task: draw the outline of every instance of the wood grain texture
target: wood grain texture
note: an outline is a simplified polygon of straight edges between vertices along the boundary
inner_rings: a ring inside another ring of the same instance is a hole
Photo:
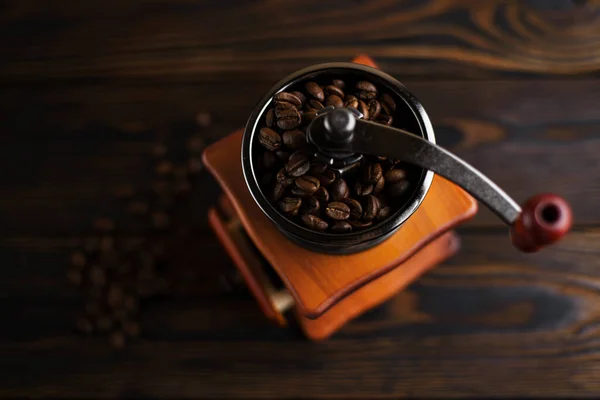
[[[575,232],[553,248],[532,256],[521,254],[505,240],[505,232],[482,234],[462,234],[462,252],[426,275],[404,293],[348,325],[334,337],[322,344],[306,343],[295,329],[284,330],[271,326],[249,296],[213,296],[200,289],[194,295],[149,306],[142,322],[144,337],[119,355],[108,351],[104,340],[93,338],[75,339],[69,331],[72,321],[68,313],[74,309],[79,298],[62,284],[64,267],[61,254],[71,246],[71,239],[23,238],[19,240],[3,240],[0,255],[6,266],[14,266],[11,278],[1,281],[7,295],[0,303],[0,310],[9,321],[0,333],[1,363],[0,395],[88,397],[93,391],[95,397],[121,396],[170,397],[340,397],[515,396],[597,396],[600,392],[598,381],[599,261],[597,245],[600,235],[597,230]],[[210,246],[211,240],[206,238],[203,246]],[[220,262],[216,255],[210,262]]]
[[[327,61],[345,61],[360,53],[369,53],[386,71],[408,75],[433,76],[488,77],[494,73],[558,74],[562,75],[595,74],[600,64],[598,5],[595,1],[573,2],[569,0],[538,1],[500,0],[426,0],[349,2],[338,0],[324,4],[314,0],[301,2],[255,1],[241,5],[227,1],[190,2],[186,0],[147,2],[139,0],[82,4],[74,0],[59,1],[57,5],[40,6],[35,0],[10,0],[5,3],[0,18],[6,36],[12,38],[3,44],[4,64],[0,69],[3,82],[25,82],[61,79],[104,78],[140,79],[150,77],[212,79],[218,76],[250,73],[267,80],[285,70],[295,70],[309,64]]]

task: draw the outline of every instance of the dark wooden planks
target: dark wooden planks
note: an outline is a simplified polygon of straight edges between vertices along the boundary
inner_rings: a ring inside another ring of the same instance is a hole
[[[245,121],[257,99],[270,85],[248,79],[243,80],[202,84],[159,84],[129,85],[122,82],[99,84],[33,87],[24,92],[15,88],[7,91],[9,96],[0,100],[7,116],[2,123],[5,134],[1,139],[3,194],[0,198],[0,234],[72,234],[85,232],[96,216],[109,216],[123,221],[124,204],[115,199],[114,192],[124,184],[147,189],[151,183],[155,159],[152,155],[152,143],[164,136],[172,148],[176,162],[185,162],[184,148],[187,136],[199,134],[209,143],[244,125]],[[573,205],[576,225],[595,225],[600,221],[599,192],[593,182],[600,180],[597,158],[600,148],[597,131],[600,126],[597,110],[600,106],[600,82],[594,80],[460,81],[427,82],[416,80],[405,82],[426,107],[436,129],[438,143],[454,151],[493,179],[519,202],[538,192],[551,191],[564,195]],[[205,174],[198,178],[192,207],[200,225],[206,226],[205,208],[216,197],[216,184]],[[489,212],[482,210],[471,226],[499,226],[500,222]],[[212,112],[213,126],[200,128],[194,120],[199,111]],[[143,224],[123,229],[143,229]]]
[[[536,255],[524,255],[512,249],[501,231],[485,235],[463,233],[463,250],[448,262],[430,272],[391,301],[353,322],[324,344],[304,342],[296,329],[283,330],[269,325],[248,296],[207,294],[159,302],[144,308],[144,337],[122,353],[107,352],[105,340],[94,338],[76,339],[69,331],[69,317],[77,302],[69,290],[61,289],[62,265],[56,254],[69,249],[73,242],[33,238],[3,240],[2,259],[11,260],[7,255],[25,251],[30,256],[29,271],[21,271],[7,281],[17,283],[16,275],[45,271],[46,281],[31,279],[31,291],[10,291],[0,304],[4,315],[25,315],[3,329],[0,344],[3,354],[0,393],[30,396],[84,396],[92,391],[97,395],[190,396],[276,397],[303,396],[353,397],[368,396],[425,396],[598,395],[600,391],[597,381],[599,301],[600,270],[597,245],[600,234],[597,230],[575,232],[558,245]],[[202,241],[205,252],[211,248],[210,241]]]
[[[11,39],[3,43],[4,62],[0,69],[1,82],[41,82],[58,79],[122,77],[127,79],[146,78],[195,77],[208,80],[220,75],[236,75],[251,72],[264,80],[285,70],[294,70],[309,64],[334,60],[348,60],[359,52],[371,54],[387,70],[409,76],[481,78],[519,74],[597,75],[600,59],[597,36],[600,29],[597,4],[593,2],[551,1],[483,1],[414,0],[402,2],[383,0],[363,2],[332,1],[325,4],[319,1],[285,3],[269,1],[257,1],[244,4],[228,1],[190,2],[186,0],[153,2],[135,1],[106,1],[101,6],[66,0],[52,6],[41,6],[35,1],[12,0],[5,2],[0,15],[4,36]]]

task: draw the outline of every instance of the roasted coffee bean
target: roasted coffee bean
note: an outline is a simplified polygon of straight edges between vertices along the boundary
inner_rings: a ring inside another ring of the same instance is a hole
[[[381,110],[381,106],[379,102],[377,100],[373,99],[368,103],[370,119],[375,121],[380,114]]]
[[[330,197],[329,192],[325,187],[322,186],[315,192],[314,197],[317,199],[321,202],[323,203],[327,203],[329,201]]]
[[[324,172],[318,175],[321,185],[326,186],[328,186],[335,181],[336,177],[337,177],[336,174],[333,170],[327,169]]]
[[[263,155],[263,163],[265,167],[269,169],[274,167],[277,164],[278,160],[277,156],[272,152],[270,151],[265,151]]]
[[[301,104],[304,104],[306,102],[306,98],[302,92],[298,91],[294,91],[290,93],[295,96],[300,100]]]
[[[295,108],[296,110],[296,106],[293,103],[282,101],[275,103],[275,115],[278,119],[281,112],[282,114],[283,110],[285,110]]]
[[[385,103],[386,111],[389,115],[392,115],[396,110],[396,104],[394,100],[391,95],[390,95],[386,93],[384,94],[383,94],[381,99],[383,104],[382,103],[382,107]]]
[[[281,138],[279,134],[272,129],[267,127],[263,127],[259,132],[259,141],[262,146],[268,150],[273,151],[278,150],[281,146]]]
[[[333,79],[332,82],[332,84],[342,89],[344,89],[346,85],[344,81],[339,79]]]
[[[306,138],[305,133],[299,130],[290,130],[292,131],[287,131],[283,133],[282,138],[283,143],[286,148],[293,150],[297,150],[306,145]]]
[[[331,185],[330,190],[331,198],[335,201],[340,201],[345,198],[349,196],[349,190],[346,182],[344,179],[338,178]]]
[[[309,102],[311,107],[318,111],[324,108],[324,106],[320,101],[313,99],[309,100]]]
[[[336,220],[345,220],[349,218],[350,214],[350,210],[349,206],[342,202],[330,202],[325,209],[325,214],[330,218]]]
[[[305,88],[308,93],[317,100],[321,102],[324,101],[325,96],[323,91],[319,85],[315,82],[309,82],[305,84]]]
[[[361,218],[363,213],[363,209],[362,206],[358,200],[351,198],[347,198],[342,200],[342,202],[348,206],[350,210],[350,213],[349,218],[352,219],[357,220]]]
[[[325,106],[343,107],[343,102],[341,98],[339,96],[335,95],[329,95],[325,100]]]
[[[361,196],[366,196],[371,194],[373,190],[373,185],[371,184],[365,184],[361,181],[360,180],[355,183],[355,187],[354,188],[357,195],[363,197]]]
[[[355,96],[351,95],[347,95],[344,100],[344,107],[349,107],[353,108],[358,109],[359,103],[358,99]]]
[[[295,177],[289,175],[287,172],[286,168],[284,167],[277,173],[276,178],[277,182],[284,186],[285,187],[289,186],[293,184],[295,180]]]
[[[358,89],[360,91],[373,92],[377,92],[377,88],[376,87],[373,83],[366,81],[358,81],[356,85],[356,89]]]
[[[300,209],[297,209],[293,211],[288,214],[289,216],[294,217],[298,216],[299,214]]]
[[[293,197],[284,197],[278,204],[281,211],[285,213],[290,213],[300,208],[302,204],[302,200],[301,198]]]
[[[283,195],[285,192],[285,186],[279,182],[276,182],[273,186],[269,194],[268,198],[271,202],[275,202],[279,200]]]
[[[367,102],[376,98],[377,94],[376,92],[361,91],[356,94],[358,98],[366,101]]]
[[[335,221],[331,226],[331,231],[337,233],[348,233],[352,231],[352,226],[349,222],[345,221]]]
[[[366,197],[366,199],[365,206],[363,215],[363,219],[366,221],[372,221],[377,215],[379,211],[380,206],[379,201],[375,196],[371,195],[370,195]]]
[[[310,214],[304,214],[301,216],[301,220],[305,226],[309,228],[320,232],[325,231],[328,227],[328,223],[325,221],[314,215]]]
[[[397,183],[406,179],[407,178],[407,174],[405,170],[396,168],[398,169],[393,169],[386,172],[384,176],[385,180],[386,181],[388,185]]]
[[[280,92],[274,96],[275,102],[287,102],[291,103],[299,108],[302,104],[302,100],[293,94],[285,92]]]
[[[388,126],[392,125],[393,121],[393,117],[387,114],[381,113],[374,121]]]
[[[309,171],[310,174],[317,176],[323,173],[327,170],[327,165],[317,160],[313,160],[312,159],[311,164]]]
[[[311,123],[317,116],[317,110],[311,109],[310,111],[306,111],[302,117],[302,120],[305,125],[307,125]]]
[[[379,194],[384,189],[385,185],[385,179],[382,175],[379,180],[377,182],[373,187],[373,194]]]
[[[301,116],[296,108],[292,108],[286,109],[278,113],[277,117],[278,117],[277,122],[277,126],[284,130],[288,130],[296,128],[300,125],[301,121]]]
[[[309,175],[305,175],[300,177],[295,180],[295,186],[303,192],[310,195],[314,194],[318,190],[320,186],[320,182],[318,178]]]
[[[383,175],[383,171],[379,163],[374,163],[366,166],[363,172],[363,179],[365,183],[372,184],[376,184]]]
[[[408,180],[404,180],[388,186],[388,192],[391,196],[396,197],[403,195],[406,192],[410,185]]]
[[[310,162],[308,157],[304,152],[298,151],[290,155],[290,156],[285,168],[289,176],[298,177],[305,174],[310,168]]]
[[[368,221],[352,220],[348,220],[349,224],[354,228],[361,229],[369,227],[372,225],[372,221]]]
[[[288,159],[289,159],[290,153],[285,151],[276,151],[275,154],[279,160],[280,160],[285,163],[287,163]]]
[[[391,215],[392,211],[391,207],[387,206],[379,209],[376,219],[381,221],[386,219]]]
[[[302,206],[302,212],[308,214],[318,215],[318,214],[320,210],[320,203],[318,199],[314,197],[308,197],[303,201]]]
[[[339,97],[341,99],[343,99],[345,95],[344,94],[343,90],[339,87],[335,85],[329,85],[324,88],[324,92],[329,95],[335,95]]]
[[[369,114],[369,109],[367,105],[363,100],[359,100],[358,103],[358,111],[363,114],[363,118],[364,120],[368,120],[370,115]]]

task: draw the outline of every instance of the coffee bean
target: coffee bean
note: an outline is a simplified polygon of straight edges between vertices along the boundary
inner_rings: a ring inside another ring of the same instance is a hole
[[[369,227],[372,225],[372,221],[365,221],[353,220],[349,220],[348,223],[354,228],[361,229]]]
[[[356,94],[358,98],[363,100],[367,101],[367,102],[376,98],[377,97],[377,93],[375,92],[361,91]]]
[[[263,127],[259,132],[259,142],[262,146],[268,150],[273,151],[278,150],[281,146],[281,138],[279,134],[272,129],[267,127]]]
[[[323,173],[327,170],[327,165],[317,160],[313,160],[309,163],[311,164],[309,171],[310,174],[317,176]]]
[[[373,190],[373,185],[371,184],[365,184],[361,181],[360,180],[355,183],[355,192],[356,192],[358,196],[366,196],[371,194]]]
[[[310,168],[310,162],[308,156],[300,151],[297,151],[290,156],[285,168],[289,176],[298,177],[305,174]]]
[[[275,110],[272,108],[267,111],[267,113],[265,119],[266,124],[268,128],[272,128],[275,122]]]
[[[363,118],[364,120],[368,120],[370,115],[369,114],[369,109],[367,105],[363,100],[359,100],[358,103],[358,111],[363,114]]]
[[[280,210],[285,213],[290,213],[297,210],[301,207],[302,203],[302,199],[295,197],[285,197],[278,203],[279,205]]]
[[[302,121],[307,125],[314,120],[317,116],[317,110],[311,108],[311,110],[307,110],[304,114],[302,118]]]
[[[307,144],[305,133],[299,130],[290,130],[292,131],[287,131],[283,133],[282,137],[283,145],[292,150],[296,150],[302,147]]]
[[[392,125],[393,121],[393,117],[387,114],[381,113],[374,121],[388,126]]]
[[[318,214],[320,210],[320,203],[318,199],[314,197],[309,197],[303,201],[302,206],[302,212],[308,214],[318,215]]]
[[[344,81],[339,79],[333,79],[332,82],[332,84],[342,89],[344,89],[346,85]]]
[[[328,186],[335,181],[337,175],[336,174],[333,170],[327,169],[324,172],[319,175],[318,175],[321,185],[326,186]]]
[[[386,112],[390,115],[391,115],[395,112],[396,108],[396,104],[394,100],[391,95],[390,95],[386,93],[384,94],[383,94],[381,99],[383,104],[381,105],[385,104],[386,110]]]
[[[345,221],[335,221],[331,226],[331,231],[337,233],[348,233],[352,231],[352,226],[349,222]]]
[[[344,100],[344,107],[350,107],[356,109],[358,109],[359,103],[359,101],[355,96],[351,95],[347,95]]]
[[[311,214],[304,214],[301,216],[301,220],[305,226],[309,228],[320,232],[325,231],[328,227],[328,223],[316,216]]]
[[[324,106],[321,102],[314,99],[308,100],[311,107],[318,111],[324,108]]]
[[[340,100],[344,98],[344,94],[343,90],[339,87],[335,85],[328,85],[324,87],[324,92],[329,95],[333,95],[337,96],[341,99]]]
[[[267,169],[271,169],[272,168],[277,164],[278,160],[277,156],[272,152],[270,151],[265,151],[263,154],[263,164]]]
[[[306,102],[306,98],[302,92],[296,91],[294,91],[290,93],[300,100],[301,104],[304,104]]]
[[[379,194],[384,189],[385,185],[385,179],[382,175],[380,178],[374,186],[373,189],[373,193],[375,194]]]
[[[288,215],[292,217],[295,217],[299,215],[299,211],[301,210],[298,209],[296,210],[295,210],[289,213]]]
[[[388,171],[387,171],[384,176],[386,181],[388,185],[397,183],[406,179],[407,178],[407,174],[405,170],[401,169],[393,169]]]
[[[348,206],[350,211],[350,213],[349,218],[352,219],[357,220],[361,218],[363,213],[363,209],[362,206],[358,200],[351,198],[347,198],[342,200],[342,202]]]
[[[286,168],[284,167],[277,173],[276,178],[277,182],[281,184],[282,186],[287,187],[293,184],[295,180],[295,177],[291,176],[287,173]]]
[[[386,219],[391,215],[392,211],[391,207],[387,206],[385,207],[380,208],[376,217],[376,219],[381,221]]]
[[[339,96],[335,95],[331,95],[326,98],[325,103],[326,106],[343,107],[343,102],[341,98]]]
[[[317,199],[321,202],[323,203],[327,203],[329,201],[330,197],[328,190],[324,187],[322,186],[315,192],[314,197]]]
[[[305,88],[308,93],[317,100],[321,102],[324,100],[324,93],[320,86],[315,82],[309,82],[305,84]]]
[[[374,163],[366,166],[363,172],[363,179],[365,183],[372,184],[376,184],[383,175],[383,171],[379,163]]]
[[[288,159],[289,159],[290,153],[285,151],[276,151],[275,154],[279,160],[280,160],[285,163],[287,163]]]
[[[281,92],[277,94],[274,97],[275,102],[287,102],[292,104],[298,107],[302,105],[302,101],[298,97],[293,94],[285,92]]]
[[[331,184],[330,191],[331,196],[334,201],[340,201],[345,198],[349,196],[349,190],[346,182],[344,179],[338,178]]]
[[[332,202],[326,205],[325,214],[330,218],[336,220],[345,220],[349,218],[350,214],[350,207],[342,202]]]
[[[366,221],[372,221],[377,215],[379,211],[380,206],[379,201],[375,196],[371,195],[370,195],[366,197],[366,199],[365,206],[363,215],[363,219]]]
[[[303,192],[310,195],[314,194],[318,190],[320,186],[320,182],[318,178],[309,175],[305,175],[300,177],[295,180],[295,186]]]
[[[285,193],[285,189],[286,187],[282,184],[278,182],[276,182],[272,187],[270,191],[267,196],[269,201],[274,202],[278,201],[283,195]]]
[[[360,81],[356,83],[356,88],[361,91],[372,92],[377,92],[377,88],[376,87],[373,83],[366,81]]]
[[[284,130],[288,130],[293,129],[299,126],[301,122],[301,116],[296,108],[290,108],[288,109],[282,110],[278,113],[276,112],[277,118],[278,116],[277,122],[277,126]]]
[[[368,103],[370,119],[375,121],[380,114],[381,110],[381,106],[379,102],[377,100],[373,99]]]
[[[391,196],[396,197],[403,195],[406,192],[410,185],[408,180],[404,180],[388,186],[388,192]]]

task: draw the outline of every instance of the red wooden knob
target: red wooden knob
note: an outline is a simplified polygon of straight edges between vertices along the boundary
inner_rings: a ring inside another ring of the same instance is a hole
[[[511,240],[514,246],[524,252],[535,252],[544,246],[554,243],[565,235],[571,227],[572,223],[572,213],[569,204],[562,198],[553,194],[540,194],[531,198],[524,204],[521,214],[515,223],[511,226],[510,235]]]

